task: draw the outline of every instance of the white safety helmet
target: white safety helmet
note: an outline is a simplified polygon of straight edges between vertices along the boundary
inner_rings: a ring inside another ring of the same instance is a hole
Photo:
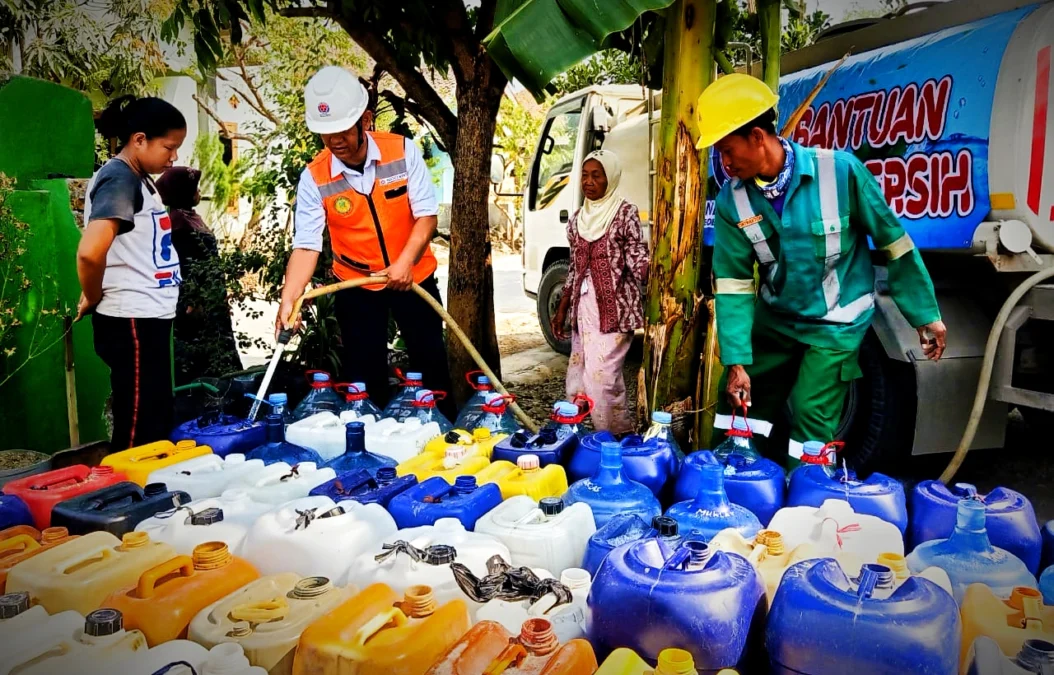
[[[310,79],[305,88],[305,115],[307,127],[311,132],[321,134],[331,134],[344,132],[353,127],[359,120],[368,107],[368,94],[365,88],[357,78],[342,67],[334,66],[326,66],[320,70]]]

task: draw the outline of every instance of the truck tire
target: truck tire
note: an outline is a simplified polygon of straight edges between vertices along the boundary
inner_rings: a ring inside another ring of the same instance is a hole
[[[541,331],[550,347],[556,352],[566,355],[571,354],[571,339],[560,340],[551,332],[551,318],[555,313],[560,301],[564,285],[568,275],[568,260],[558,260],[550,264],[544,271],[539,286],[537,297],[537,313]]]

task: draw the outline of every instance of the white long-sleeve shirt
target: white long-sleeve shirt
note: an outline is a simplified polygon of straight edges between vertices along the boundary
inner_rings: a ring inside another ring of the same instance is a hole
[[[294,220],[293,248],[321,251],[326,220],[321,194],[316,183],[309,170],[305,168],[301,174],[298,186]],[[408,195],[413,218],[438,215],[438,201],[428,168],[420,151],[411,139],[406,139],[404,147],[408,178]],[[362,194],[370,194],[374,188],[376,166],[381,158],[380,149],[367,133],[367,157],[361,173],[348,167],[334,155],[331,161],[331,176],[336,177],[342,173],[354,189]]]

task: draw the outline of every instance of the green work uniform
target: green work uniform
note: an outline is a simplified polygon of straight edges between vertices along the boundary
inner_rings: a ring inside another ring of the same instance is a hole
[[[743,365],[751,379],[752,417],[776,421],[789,400],[792,412],[788,455],[797,461],[805,440],[832,441],[850,382],[859,376],[858,351],[874,314],[874,272],[867,237],[886,255],[890,293],[910,325],[919,327],[941,319],[932,283],[914,244],[884,200],[880,187],[870,172],[852,153],[805,147],[792,143],[795,155],[794,170],[785,193],[781,218],[753,181],[733,179],[724,185],[716,202],[714,263],[716,320],[722,365]],[[722,395],[717,411],[728,414],[729,405]],[[754,274],[755,262],[762,285],[756,294]]]

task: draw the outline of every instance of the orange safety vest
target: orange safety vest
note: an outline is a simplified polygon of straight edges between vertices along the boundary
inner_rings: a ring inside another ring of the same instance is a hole
[[[397,259],[406,245],[415,222],[408,197],[408,175],[405,154],[405,137],[396,134],[377,132],[367,132],[380,150],[381,158],[375,169],[375,181],[371,194],[362,194],[355,190],[342,173],[334,178],[331,173],[332,152],[325,148],[307,167],[321,194],[332,246],[334,274],[341,280],[359,278],[384,269]],[[413,269],[414,282],[420,283],[433,274],[438,266],[429,244]],[[381,290],[382,284],[364,287],[373,290]]]

